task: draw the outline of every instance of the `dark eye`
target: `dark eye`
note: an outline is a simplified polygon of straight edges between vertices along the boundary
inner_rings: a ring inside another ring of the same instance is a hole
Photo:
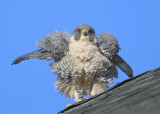
[[[90,33],[94,33],[94,31],[90,29],[89,31]]]
[[[80,29],[78,29],[77,32],[80,33]]]

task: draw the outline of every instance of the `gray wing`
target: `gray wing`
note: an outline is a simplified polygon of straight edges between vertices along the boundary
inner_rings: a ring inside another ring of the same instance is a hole
[[[105,57],[112,59],[113,56],[117,54],[118,54],[120,48],[119,47],[118,41],[111,35],[109,33],[105,32],[104,33],[96,36],[98,41],[98,45],[101,52]]]
[[[64,55],[65,57],[65,53],[68,51],[68,47],[70,40],[71,35],[64,31],[62,32],[54,31],[54,32],[50,34],[45,37],[44,38],[42,41],[38,41],[37,40],[36,45],[41,49],[33,51],[29,53],[19,57],[15,60],[13,61],[12,65],[15,64],[17,64],[24,60],[37,58],[43,60],[43,59],[50,60],[55,59],[55,61],[60,60]]]
[[[113,63],[117,66],[130,77],[133,77],[133,72],[131,68],[118,54],[119,50],[120,50],[118,42],[113,36],[106,32],[102,34],[95,36],[97,37],[99,50],[105,57],[113,61]]]

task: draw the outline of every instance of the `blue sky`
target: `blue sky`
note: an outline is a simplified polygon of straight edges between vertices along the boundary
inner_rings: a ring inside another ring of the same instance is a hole
[[[71,34],[75,26],[82,23],[86,23],[90,24],[95,28],[96,34],[100,34],[104,32],[108,32],[113,35],[118,39],[121,49],[119,55],[123,57],[133,69],[135,76],[148,70],[154,69],[160,66],[159,57],[160,59],[160,17],[159,13],[160,9],[160,0],[86,0],[79,1],[73,0],[27,0],[7,0],[1,1],[0,8],[0,23],[1,43],[0,47],[1,51],[0,80],[0,103],[1,107],[0,114],[54,114],[63,109],[66,104],[74,103],[73,99],[65,100],[64,96],[59,95],[54,88],[54,83],[56,80],[57,76],[52,73],[48,64],[52,63],[44,60],[42,61],[37,59],[24,61],[20,64],[12,66],[10,64],[15,58],[38,48],[35,43],[37,40],[41,40],[46,35],[56,30],[61,31],[66,31]],[[120,82],[128,78],[126,75],[119,70],[119,78],[114,80],[115,83]]]

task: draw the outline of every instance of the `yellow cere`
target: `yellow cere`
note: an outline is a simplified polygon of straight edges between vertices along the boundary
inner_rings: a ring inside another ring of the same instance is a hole
[[[84,31],[87,31],[87,35],[88,34],[88,30],[87,29],[83,29],[81,32],[81,36],[82,36]]]

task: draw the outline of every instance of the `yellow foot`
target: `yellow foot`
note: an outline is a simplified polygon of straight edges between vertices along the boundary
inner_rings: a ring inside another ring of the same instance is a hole
[[[86,100],[87,98],[83,96],[79,97],[83,100]]]
[[[72,105],[73,104],[69,104],[65,106],[66,108]]]
[[[75,101],[78,102],[88,99],[86,97],[82,96],[79,98],[75,98]],[[72,105],[73,104],[69,104],[64,107],[68,107]]]
[[[79,97],[76,101],[77,102],[82,101]]]

